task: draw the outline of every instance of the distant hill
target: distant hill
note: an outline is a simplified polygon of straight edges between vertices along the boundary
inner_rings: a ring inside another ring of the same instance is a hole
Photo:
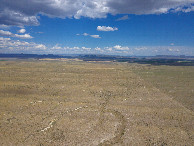
[[[177,56],[158,55],[156,56],[140,56],[130,57],[122,56],[104,55],[97,55],[93,54],[81,55],[63,55],[45,54],[41,55],[37,54],[0,54],[0,58],[8,58],[27,59],[31,58],[35,59],[39,59],[50,58],[55,59],[59,58],[76,59],[80,59],[84,61],[106,61],[121,62],[136,63],[143,64],[160,65],[164,65],[183,66],[194,66],[194,56],[183,56],[185,55]]]

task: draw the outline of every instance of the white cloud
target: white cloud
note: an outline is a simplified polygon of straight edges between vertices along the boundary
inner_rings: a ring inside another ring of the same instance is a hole
[[[112,47],[118,50],[122,49],[121,48],[121,46],[119,45],[115,45],[117,46]]]
[[[29,39],[34,38],[28,34],[21,35],[15,34],[14,36],[18,38],[25,39]]]
[[[98,35],[89,35],[93,38],[102,38]]]
[[[115,31],[119,29],[115,27],[103,26],[98,26],[97,29],[99,31]]]
[[[83,33],[84,36],[88,36],[90,34],[86,33]]]
[[[21,35],[15,34],[14,34],[9,31],[0,30],[0,36],[14,37],[20,38],[23,39],[29,39],[34,38],[28,34]]]
[[[146,14],[159,14],[166,13],[170,11],[179,12],[177,11],[188,12],[194,11],[194,7],[193,6],[194,0],[91,0],[34,0],[1,0],[0,10],[0,24],[9,25],[15,25],[19,26],[28,25],[39,25],[38,18],[38,14],[45,15],[51,17],[66,18],[70,18],[74,17],[74,18],[78,19],[82,17],[97,18],[106,18],[107,14],[139,14],[137,15]],[[123,19],[127,18],[126,15]]]
[[[193,53],[194,48],[193,47],[175,46],[130,46],[132,47],[118,45],[110,47],[96,47],[92,48],[83,46],[84,47],[76,47],[78,46],[73,47],[63,46],[59,46],[59,43],[54,46],[49,48],[47,47],[43,44],[39,44],[32,42],[23,41],[17,40],[12,40],[9,38],[0,37],[0,53],[27,53],[48,54],[94,54],[98,54],[121,55],[135,55],[139,56],[156,55],[194,55],[194,51]]]
[[[180,11],[183,9],[189,9],[193,6],[190,4],[194,3],[194,0],[135,0],[137,1],[131,0],[109,0],[107,3],[107,5],[111,8],[111,12],[115,14],[139,14],[137,15],[146,14],[159,14],[166,13],[178,7],[182,8],[178,11]]]
[[[6,29],[10,27],[10,26],[2,24],[0,24],[0,28],[2,29]]]
[[[168,51],[172,52],[173,50],[174,49],[171,48],[167,49]]]
[[[87,33],[84,33],[81,35],[85,36],[89,36],[93,38],[102,38],[98,35],[91,35]],[[81,34],[75,34],[79,36]]]
[[[186,13],[194,11],[194,6],[189,7],[191,8],[184,9],[181,11]]]
[[[5,0],[7,1],[1,2],[0,10],[2,7],[2,10],[0,12],[0,24],[9,25],[23,26],[24,25],[39,25],[38,19],[36,15],[37,14],[29,15],[28,12],[23,12],[22,14],[22,12],[24,8],[19,6],[14,6],[18,1],[17,1]],[[6,7],[4,3],[9,3],[8,4],[8,5],[6,4]],[[10,4],[12,5],[10,8],[9,5]]]
[[[83,50],[91,50],[91,48],[82,47]]]
[[[129,19],[128,15],[125,15],[121,17],[117,19],[115,20],[117,21],[128,20]]]
[[[47,50],[45,49],[48,48],[44,45],[42,44],[38,44],[34,47],[37,49]]]
[[[101,48],[97,47],[94,49],[97,51],[101,51]]]
[[[181,11],[182,12],[188,13],[189,12],[194,11],[194,6],[192,4],[190,7],[186,7],[180,6],[176,8],[173,10],[172,11],[176,13],[177,12]]]
[[[0,35],[3,36],[7,36],[12,37],[14,35],[9,31],[0,30]]]
[[[78,47],[73,47],[72,49],[77,50],[81,49]]]
[[[114,50],[113,49],[112,47],[105,47],[105,50],[110,51],[110,52]]]
[[[25,33],[26,31],[26,30],[22,28],[23,29],[18,30],[18,33]]]
[[[12,40],[9,38],[0,37],[0,53],[44,53],[44,51],[48,48],[45,45],[41,44],[37,44],[33,42],[29,42],[17,40]]]
[[[126,47],[119,46],[121,45],[117,45],[113,47],[114,49],[122,51],[130,50],[130,48],[125,46]]]
[[[0,37],[0,41],[8,41],[12,39],[8,38]]]

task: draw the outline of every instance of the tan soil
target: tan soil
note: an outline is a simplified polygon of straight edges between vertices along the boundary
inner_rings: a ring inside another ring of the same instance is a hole
[[[170,96],[152,85],[143,79],[133,71],[134,67],[133,65],[122,63],[89,63],[72,61],[68,62],[52,61],[19,61],[17,62],[11,61],[0,62],[0,145],[10,146],[11,145],[52,145],[113,145],[185,145],[189,146],[193,145],[193,136],[194,132],[193,123],[193,112],[175,100]]]

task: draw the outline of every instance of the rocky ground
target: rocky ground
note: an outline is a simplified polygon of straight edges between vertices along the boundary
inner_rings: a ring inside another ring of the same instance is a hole
[[[134,68],[140,67],[141,69],[142,65],[138,65],[122,63],[91,63],[72,61],[0,61],[0,145],[4,146],[17,145],[53,145],[125,145],[193,145],[194,138],[193,137],[194,132],[193,121],[194,112],[175,100],[169,95],[151,84],[134,72]]]

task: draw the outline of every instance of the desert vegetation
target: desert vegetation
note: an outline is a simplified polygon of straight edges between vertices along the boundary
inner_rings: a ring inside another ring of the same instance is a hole
[[[69,61],[45,60],[10,60],[5,61],[0,61],[0,145],[92,145],[193,145],[193,134],[194,129],[193,124],[193,86],[194,88],[193,75],[194,69],[192,66],[188,67],[157,66],[112,62],[86,62],[73,60]]]

